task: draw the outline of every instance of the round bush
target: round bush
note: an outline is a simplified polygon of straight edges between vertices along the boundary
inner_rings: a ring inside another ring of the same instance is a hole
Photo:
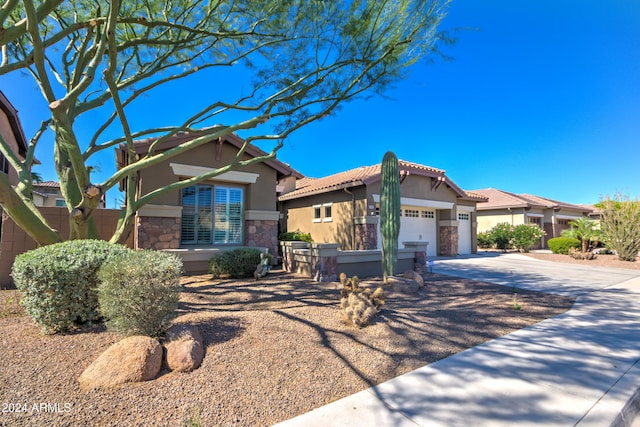
[[[17,256],[12,269],[12,276],[17,288],[22,291],[25,311],[38,325],[42,326],[45,333],[52,333],[69,330],[84,324],[96,321],[99,317],[97,291],[97,271],[106,260],[132,250],[122,246],[98,240],[73,240],[41,247]]]
[[[568,237],[558,237],[547,240],[548,245],[550,250],[554,253],[559,254],[563,254],[567,255],[569,253],[569,249],[572,248],[578,249],[582,246],[580,240],[574,238]]]
[[[215,254],[210,260],[210,272],[215,280],[222,277],[231,278],[241,278],[252,277],[255,270],[260,261],[260,250],[256,248],[240,248],[226,251]]]
[[[104,317],[108,328],[127,335],[144,335],[156,338],[162,334],[175,314],[179,301],[180,285],[179,280],[182,273],[182,261],[176,255],[152,250],[130,252],[109,260],[100,269],[98,275],[99,280],[98,293],[100,312]]]

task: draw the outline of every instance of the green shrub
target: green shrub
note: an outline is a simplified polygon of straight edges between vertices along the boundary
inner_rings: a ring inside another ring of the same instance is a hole
[[[104,317],[108,328],[129,335],[144,335],[154,337],[159,336],[164,332],[178,305],[180,288],[179,279],[182,272],[182,262],[178,256],[164,252],[145,250],[143,251],[132,251],[105,262],[97,274],[100,281],[98,292],[100,312]]]
[[[514,247],[522,252],[528,252],[531,247],[535,244],[538,243],[545,233],[538,225],[532,224],[521,224],[513,228],[513,237],[512,244]]]
[[[572,248],[578,249],[582,246],[580,240],[574,238],[568,237],[558,237],[547,240],[548,245],[550,249],[553,253],[559,254],[563,254],[567,255],[569,253],[569,249]]]
[[[490,231],[485,231],[487,232],[478,232],[477,237],[478,247],[483,248],[489,248],[493,247],[494,243]]]
[[[281,233],[279,237],[279,241],[301,241],[311,243],[313,242],[313,240],[310,233],[306,233],[299,231],[295,231],[293,232],[289,232]]]
[[[493,241],[498,249],[505,250],[510,248],[513,235],[513,226],[505,222],[506,223],[500,223],[496,225],[490,230],[490,234]]]
[[[260,250],[256,248],[240,248],[226,251],[215,254],[210,260],[210,272],[215,280],[222,277],[229,278],[241,278],[252,277],[255,270],[260,261]]]
[[[98,240],[74,240],[46,246],[18,255],[15,260],[12,271],[12,276],[17,288],[21,290],[23,297],[22,302],[28,315],[39,325],[43,327],[44,333],[53,333],[67,330],[98,320],[97,273],[101,265],[110,258],[131,251],[125,247]]]

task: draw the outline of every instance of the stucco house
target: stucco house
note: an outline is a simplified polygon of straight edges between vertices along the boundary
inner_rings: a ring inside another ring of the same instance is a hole
[[[18,117],[18,112],[0,90],[0,134],[7,145],[9,145],[14,153],[16,153],[23,161],[27,151],[28,144]],[[4,155],[0,152],[0,173],[8,175],[9,181],[12,185],[17,184],[18,180],[17,172],[10,166],[8,161]]]
[[[545,231],[545,235],[540,243],[533,248],[545,248],[549,239],[560,236],[563,230],[570,228],[569,222],[574,219],[591,214],[593,210],[587,206],[567,203],[529,194],[516,194],[501,190],[491,188],[472,191],[483,196],[488,200],[477,204],[478,225],[477,232],[484,232],[489,230],[499,223],[508,223],[515,226],[522,224],[535,224],[539,226]]]
[[[66,207],[66,203],[62,195],[60,183],[56,181],[45,181],[41,182],[33,182],[33,201],[36,206],[41,207]],[[106,196],[104,194],[98,207],[102,209],[106,208]]]
[[[368,250],[381,248],[379,221],[379,209],[381,182],[381,164],[356,168],[319,179],[305,178],[296,180],[294,188],[285,188],[279,199],[283,216],[283,228],[290,231],[309,232],[316,243],[338,243],[341,250]],[[482,196],[462,190],[440,169],[400,160],[399,167],[401,178],[401,223],[399,241],[399,248],[403,248],[403,242],[428,242],[427,256],[469,254],[477,251],[476,227],[476,203],[487,200]]]
[[[287,165],[275,159],[265,161],[222,174],[202,183],[161,195],[140,209],[136,214],[134,238],[134,247],[141,249],[162,249],[181,255],[187,272],[207,272],[208,262],[215,251],[244,246],[268,248],[271,254],[277,253],[278,243],[278,222],[280,214],[277,208],[277,191],[285,186],[288,179],[292,182],[303,176]],[[138,193],[144,195],[155,189],[228,165],[237,154],[244,141],[232,134],[203,145],[139,172]],[[180,133],[160,143],[155,152],[162,152],[197,137],[198,133]],[[142,157],[155,139],[135,141],[135,150]],[[267,154],[251,144],[241,158],[244,160]],[[118,167],[126,165],[125,146],[117,148]]]

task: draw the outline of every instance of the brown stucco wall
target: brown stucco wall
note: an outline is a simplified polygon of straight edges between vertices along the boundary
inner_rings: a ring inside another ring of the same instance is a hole
[[[10,276],[11,270],[15,257],[20,254],[37,247],[36,242],[32,239],[21,229],[4,213],[3,214],[0,235],[0,288],[4,288],[12,286]],[[118,210],[101,209],[94,211],[93,216],[97,225],[99,235],[101,239],[108,240],[115,231],[119,214]],[[53,229],[58,229],[62,233],[63,237],[68,235],[69,231],[69,223],[68,210],[64,208],[54,207],[42,207],[40,211]],[[133,247],[133,240],[131,236],[126,246]]]
[[[456,203],[457,199],[455,192],[445,184],[441,184],[434,192],[431,187],[432,178],[415,175],[410,175],[405,178],[400,187],[401,197]],[[373,205],[373,194],[381,194],[381,182],[379,181],[367,185],[367,200]]]
[[[142,194],[146,194],[155,189],[178,181],[180,177],[176,176],[169,164],[174,163],[212,168],[222,167],[229,164],[235,156],[237,149],[232,145],[225,143],[221,152],[220,160],[216,160],[217,152],[217,143],[212,142],[196,148],[157,165],[148,168],[140,172],[140,188]],[[255,173],[259,175],[256,183],[247,185],[235,183],[227,184],[233,187],[241,187],[245,189],[245,210],[255,210],[276,211],[276,195],[275,188],[277,177],[276,171],[263,163],[259,163],[246,167],[234,169],[239,172]],[[174,191],[153,199],[152,204],[180,206],[180,191]],[[214,180],[205,182],[211,184],[217,182],[223,185],[225,183]],[[245,155],[243,161],[250,157]]]
[[[353,194],[355,201],[352,200],[352,195],[342,190],[336,191],[284,202],[283,206],[286,217],[287,231],[299,231],[311,234],[315,243],[339,243],[341,250],[354,249],[354,218],[364,216],[366,211],[366,203],[364,199],[365,192],[364,188],[349,189]],[[314,205],[323,205],[332,202],[332,222],[324,222],[324,208],[321,206],[321,222],[314,222]]]

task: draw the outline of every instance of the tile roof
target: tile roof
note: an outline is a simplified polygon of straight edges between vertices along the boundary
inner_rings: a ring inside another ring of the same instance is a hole
[[[337,173],[323,178],[304,178],[296,180],[296,189],[279,197],[279,200],[288,200],[306,196],[358,186],[365,185],[378,181],[381,176],[381,164],[374,164],[376,165],[364,166]],[[401,174],[408,174],[428,176],[442,179],[462,197],[474,200],[485,200],[482,195],[466,192],[461,189],[445,176],[444,170],[422,165],[416,163],[399,160],[398,163]]]
[[[476,190],[471,192],[487,197],[488,201],[477,205],[478,210],[485,210],[505,208],[516,208],[539,207],[550,209],[572,209],[584,212],[591,212],[591,209],[583,205],[572,204],[525,193],[521,194],[517,194],[492,188]]]
[[[37,183],[33,183],[33,186],[37,188],[60,188],[60,186],[59,182],[55,181],[42,181],[44,182]]]

